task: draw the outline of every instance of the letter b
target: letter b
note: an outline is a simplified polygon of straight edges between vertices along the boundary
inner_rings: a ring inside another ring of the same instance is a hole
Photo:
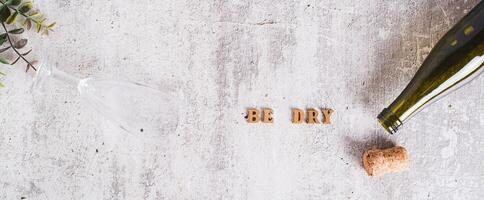
[[[248,123],[256,123],[260,122],[261,118],[260,120],[260,114],[259,110],[252,108],[251,108],[247,110],[247,119]]]

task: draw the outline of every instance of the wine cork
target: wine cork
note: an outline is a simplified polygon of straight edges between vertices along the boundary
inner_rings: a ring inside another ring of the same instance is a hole
[[[363,155],[363,164],[365,169],[369,176],[381,176],[387,173],[399,172],[408,169],[409,165],[409,156],[406,149],[400,146],[390,148],[386,149],[375,149],[367,150]]]

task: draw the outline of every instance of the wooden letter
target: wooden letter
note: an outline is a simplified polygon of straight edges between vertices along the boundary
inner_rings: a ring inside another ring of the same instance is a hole
[[[305,120],[305,116],[304,111],[296,108],[293,108],[292,110],[293,118],[292,122],[296,124],[299,124],[304,122]]]
[[[258,110],[254,108],[249,108],[251,109],[247,109],[247,119],[248,123],[256,123],[260,122],[260,114],[259,110]]]
[[[323,120],[323,124],[331,124],[331,115],[332,115],[334,111],[331,109],[324,108],[322,109],[321,110],[324,117]]]
[[[272,109],[268,108],[264,108],[262,109],[263,115],[263,117],[262,122],[265,123],[273,123],[273,121],[274,121],[272,116],[273,112]]]
[[[309,109],[307,110],[308,116],[308,118],[307,123],[310,124],[318,124],[319,122],[317,118],[318,118],[318,111],[317,111],[314,109]]]

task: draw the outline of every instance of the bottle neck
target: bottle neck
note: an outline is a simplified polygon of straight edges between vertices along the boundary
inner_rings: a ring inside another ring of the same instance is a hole
[[[387,108],[385,108],[377,117],[379,122],[385,129],[385,130],[391,134],[392,134],[396,133],[398,129],[403,123],[396,114],[389,109]]]

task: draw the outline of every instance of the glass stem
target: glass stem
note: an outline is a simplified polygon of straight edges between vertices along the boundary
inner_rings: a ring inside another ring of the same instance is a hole
[[[55,68],[52,71],[52,76],[57,79],[63,81],[68,84],[73,86],[77,86],[80,80],[80,79],[64,72],[59,70]]]

